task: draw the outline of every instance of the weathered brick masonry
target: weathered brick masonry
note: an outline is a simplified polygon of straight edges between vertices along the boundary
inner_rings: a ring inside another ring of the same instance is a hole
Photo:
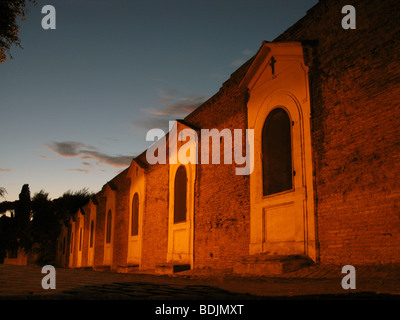
[[[168,164],[156,165],[149,167],[146,179],[146,205],[144,222],[143,227],[143,237],[142,258],[143,268],[145,269],[154,268],[155,266],[166,262],[168,239],[168,209],[169,205],[168,201],[169,193],[168,187],[169,175]]]
[[[400,92],[400,2],[395,0],[387,1],[351,1],[356,10],[356,30],[344,30],[341,25],[342,16],[341,9],[348,1],[326,0],[320,2],[308,11],[307,15],[273,41],[273,43],[300,42],[303,48],[304,60],[308,68],[309,90],[311,105],[311,132],[312,162],[316,231],[317,261],[322,263],[361,264],[400,262],[400,189],[399,170],[400,148],[400,114],[399,110]],[[235,164],[197,164],[194,183],[193,250],[193,267],[231,268],[238,257],[249,254],[251,223],[250,176],[235,175]],[[148,165],[144,153],[132,162],[139,163],[144,171],[144,197],[139,200],[144,209],[140,219],[140,269],[151,269],[168,262],[170,209],[170,183],[172,179],[168,164]],[[112,195],[115,195],[113,238],[112,270],[128,265],[129,239],[132,209],[132,194],[130,187],[136,177],[130,174],[128,168],[104,186],[103,190],[96,195],[95,213],[87,207],[81,208],[85,215],[82,261],[81,266],[88,266],[88,251],[91,216],[96,216],[94,266],[104,266],[106,218]],[[241,83],[258,54],[231,75],[216,94],[185,118],[184,122],[198,129],[247,129],[249,92]],[[68,264],[70,258],[57,260]],[[75,226],[74,237],[78,237],[79,231]],[[76,266],[76,257],[71,266]],[[73,256],[79,254],[75,248]],[[221,142],[221,155],[224,146]],[[308,115],[303,115],[306,122]]]
[[[400,87],[400,30],[399,26],[400,6],[399,1],[354,1],[350,2],[356,9],[356,30],[343,30],[340,23],[343,16],[341,9],[348,1],[334,1],[322,1],[308,12],[306,16],[278,37],[275,41],[303,41],[307,53],[312,101],[312,134],[315,180],[320,258],[322,262],[347,263],[386,263],[400,261],[399,159],[400,117],[399,107]]]
[[[106,202],[107,198],[103,195],[104,191],[103,189],[96,197],[98,202],[96,215],[95,244],[95,248],[94,265],[103,265],[104,253],[105,230],[106,216],[105,218],[106,212]]]
[[[212,164],[198,165],[198,175],[196,183],[195,214],[195,267],[226,267],[232,265],[232,259],[248,253],[248,245],[250,237],[249,218],[249,176],[235,175],[236,163],[231,165],[225,164],[216,165]],[[248,64],[235,73],[231,77],[222,87],[220,91],[199,108],[184,119],[200,128],[211,129],[215,128],[221,131],[225,128],[232,130],[237,129],[245,130],[247,126],[247,90],[239,89],[239,83]],[[221,163],[223,163],[222,152],[225,144],[221,143]]]
[[[113,252],[113,267],[115,268],[118,266],[127,264],[128,243],[126,235],[128,234],[129,218],[129,205],[130,201],[129,196],[129,190],[130,180],[126,176],[127,169],[118,176],[118,180],[112,182],[117,186],[115,206],[115,210],[116,214],[115,216],[114,237],[114,248],[119,248]]]

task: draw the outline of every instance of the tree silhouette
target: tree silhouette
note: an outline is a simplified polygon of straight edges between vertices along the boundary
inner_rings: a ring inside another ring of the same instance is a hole
[[[79,209],[87,203],[93,195],[86,188],[75,192],[69,191],[65,192],[61,197],[53,200],[49,199],[49,194],[42,190],[34,195],[31,200],[29,185],[23,186],[19,195],[19,200],[12,202],[5,201],[0,204],[0,214],[4,214],[0,218],[0,264],[3,260],[6,252],[16,252],[21,249],[28,253],[32,253],[37,257],[35,262],[40,265],[51,264],[55,264],[56,247],[61,223],[67,223]],[[5,214],[8,211],[15,212],[9,218]]]
[[[5,197],[3,196],[7,193],[5,188],[1,187],[0,188],[0,197]]]
[[[2,262],[5,256],[5,251],[16,253],[20,248],[27,252],[30,250],[31,243],[29,233],[30,200],[30,193],[28,185],[24,185],[19,196],[19,200],[12,202],[7,201],[0,203],[0,211],[3,215],[0,220],[0,262]],[[3,214],[9,210],[13,213],[18,212],[18,219],[12,214],[11,218]]]
[[[17,223],[21,225],[21,226],[26,224],[28,223],[31,216],[31,199],[29,186],[30,185],[27,184],[23,185],[23,186],[19,195],[19,200],[16,205],[15,210],[15,216]]]
[[[19,18],[24,21],[27,11],[26,4],[28,1],[36,5],[36,0],[0,0],[0,63],[6,62],[7,58],[7,54],[11,58],[10,50],[13,44],[17,46],[17,47],[22,48],[20,41],[19,34],[19,26],[17,20]]]
[[[32,199],[32,211],[31,234],[32,242],[34,243],[32,246],[32,252],[37,255],[36,264],[43,265],[54,263],[56,250],[56,243],[60,228],[54,208],[54,203],[49,198],[47,193],[42,190],[40,192],[35,194]]]
[[[64,193],[61,197],[54,200],[54,204],[57,217],[58,220],[66,222],[77,212],[79,208],[83,207],[90,199],[93,195],[85,188],[74,192],[70,190]]]

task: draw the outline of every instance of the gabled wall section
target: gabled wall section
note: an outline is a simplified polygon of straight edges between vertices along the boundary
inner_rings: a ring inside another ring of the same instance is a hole
[[[302,43],[272,43],[264,42],[240,85],[249,88],[250,98],[248,104],[248,128],[254,130],[254,170],[250,176],[251,226],[250,254],[263,253],[283,255],[306,255],[316,261],[318,256],[316,242],[316,221],[314,199],[313,168],[311,144],[310,117],[311,113],[308,80],[308,67],[304,64]],[[264,150],[262,137],[268,115],[277,108],[282,109],[290,118],[290,128],[292,180],[291,189],[281,192],[265,195],[263,191],[263,158],[268,156],[269,149]]]

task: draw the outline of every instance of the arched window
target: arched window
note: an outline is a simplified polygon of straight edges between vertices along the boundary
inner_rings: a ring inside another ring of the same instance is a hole
[[[293,174],[292,163],[291,121],[288,114],[283,108],[277,108],[272,110],[265,121],[262,133],[262,147],[263,191],[264,196],[292,189],[292,178]]]
[[[180,166],[176,173],[174,187],[174,223],[177,223],[186,221],[186,212],[187,208],[186,201],[187,195],[187,177],[186,170],[184,166]]]
[[[132,218],[131,225],[131,236],[135,236],[138,235],[139,217],[139,197],[137,193],[135,193],[135,194],[132,201],[132,215],[131,220]]]
[[[106,243],[111,243],[111,237],[112,227],[111,229],[112,223],[112,214],[110,209],[107,214],[106,229]]]
[[[93,246],[94,232],[94,222],[92,219],[90,229],[90,248],[94,247]]]
[[[74,234],[75,233],[71,232],[71,236],[70,249],[70,253],[74,252],[73,251],[73,246]]]
[[[79,251],[83,250],[82,249],[82,227],[80,228],[79,239]]]

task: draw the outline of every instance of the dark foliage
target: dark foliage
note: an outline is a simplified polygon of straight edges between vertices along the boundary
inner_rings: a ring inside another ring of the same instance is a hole
[[[26,4],[28,1],[36,5],[36,0],[0,0],[0,63],[7,61],[7,54],[11,58],[10,50],[13,45],[22,48],[19,37],[19,30],[18,19],[24,20],[27,12]]]
[[[87,203],[92,195],[85,189],[75,192],[68,191],[61,197],[53,200],[49,199],[48,194],[42,190],[31,198],[28,184],[24,185],[19,196],[19,200],[12,202],[7,201],[0,203],[0,221],[0,264],[3,260],[5,255],[5,251],[11,252],[15,252],[22,249],[25,253],[32,253],[36,258],[36,263],[40,265],[50,264],[54,264],[55,258],[57,238],[60,231],[60,224],[67,221],[83,206]],[[4,215],[7,211],[12,212],[11,217]]]

